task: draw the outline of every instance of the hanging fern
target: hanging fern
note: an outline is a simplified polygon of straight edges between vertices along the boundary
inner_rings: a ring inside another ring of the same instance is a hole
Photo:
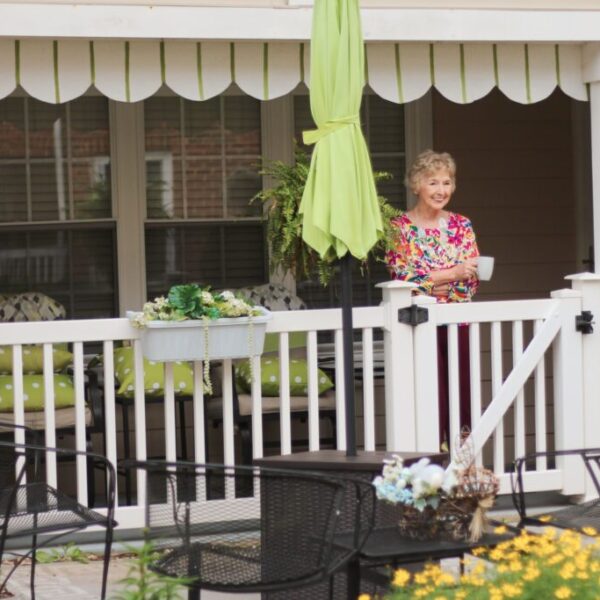
[[[323,259],[309,246],[302,240],[302,216],[298,213],[310,166],[310,159],[302,149],[296,146],[294,166],[280,161],[275,161],[265,164],[260,174],[270,176],[276,183],[275,187],[263,190],[254,196],[250,202],[259,201],[266,205],[267,237],[270,247],[270,268],[272,272],[279,268],[291,272],[297,281],[317,278],[326,287],[334,274],[334,259]],[[378,197],[384,225],[384,234],[371,251],[377,260],[383,260],[385,251],[391,247],[392,240],[391,219],[399,215],[400,211],[393,207],[382,197]],[[389,173],[374,172],[375,183],[392,177]]]

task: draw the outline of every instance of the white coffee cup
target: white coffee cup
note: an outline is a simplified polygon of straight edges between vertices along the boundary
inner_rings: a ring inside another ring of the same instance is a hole
[[[477,259],[477,265],[478,279],[483,281],[487,281],[491,279],[494,267],[494,257],[488,256],[479,256]]]

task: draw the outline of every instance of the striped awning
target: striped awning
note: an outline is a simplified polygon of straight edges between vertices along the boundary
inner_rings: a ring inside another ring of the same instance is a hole
[[[118,101],[135,102],[151,96],[164,84],[178,95],[193,100],[204,100],[220,94],[234,82],[247,94],[263,101],[290,93],[300,82],[309,83],[309,49],[306,43],[280,42],[234,42],[55,40],[4,40],[0,41],[0,98],[9,95],[20,85],[31,96],[50,103],[69,101],[85,93],[92,85],[105,96]],[[576,44],[392,43],[367,43],[367,82],[374,92],[385,99],[399,103],[414,101],[434,87],[449,100],[459,103],[469,103],[483,97],[496,86],[513,101],[525,104],[543,100],[558,86],[568,95],[579,100],[588,100],[587,88],[582,76],[582,48]]]

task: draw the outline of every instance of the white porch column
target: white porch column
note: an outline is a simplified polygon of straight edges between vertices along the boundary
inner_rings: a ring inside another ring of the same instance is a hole
[[[589,83],[590,99],[591,143],[591,149],[593,216],[594,260],[595,272],[600,272],[600,43],[591,43],[584,46],[583,55],[583,78],[585,82]]]
[[[582,293],[582,309],[591,311],[595,321],[593,333],[584,335],[582,340],[583,356],[582,360],[583,366],[582,370],[583,376],[583,417],[584,429],[583,434],[584,438],[578,446],[588,448],[600,447],[600,370],[598,366],[600,355],[600,274],[582,273],[566,277],[571,282],[573,289]]]
[[[382,289],[384,314],[384,359],[385,381],[386,431],[386,446],[389,451],[416,451],[416,428],[413,329],[410,325],[399,323],[398,310],[412,306],[411,293],[416,284],[400,281],[390,281],[376,285]]]

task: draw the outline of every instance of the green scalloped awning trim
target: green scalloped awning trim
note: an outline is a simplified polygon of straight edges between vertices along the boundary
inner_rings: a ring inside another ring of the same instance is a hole
[[[400,53],[400,47],[398,43],[395,44],[395,57],[396,79],[399,103],[404,103],[404,94],[402,74],[401,66]]]

